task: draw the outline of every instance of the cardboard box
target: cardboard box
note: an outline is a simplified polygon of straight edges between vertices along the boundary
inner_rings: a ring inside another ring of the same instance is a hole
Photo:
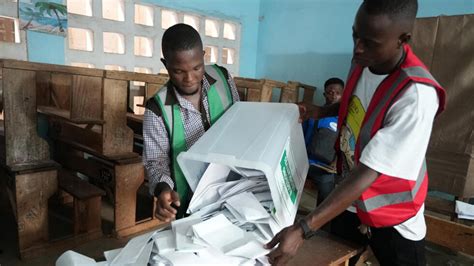
[[[248,171],[257,170],[264,173],[268,181],[274,206],[272,214],[279,226],[284,227],[293,224],[301,197],[308,169],[308,162],[302,129],[298,122],[299,112],[296,104],[243,102],[237,102],[186,152],[181,153],[178,157],[178,162],[192,190],[195,191],[198,184],[207,166],[211,163],[227,166],[231,168],[244,168]]]
[[[474,15],[460,15],[458,16],[445,16],[417,19],[414,30],[412,47],[414,51],[426,65],[437,80],[447,91],[447,110],[439,116],[435,122],[427,154],[427,161],[430,180],[429,189],[450,193],[461,198],[474,197],[474,89]]]

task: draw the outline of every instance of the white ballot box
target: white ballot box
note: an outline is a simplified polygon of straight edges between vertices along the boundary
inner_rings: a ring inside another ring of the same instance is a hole
[[[130,240],[123,249],[104,252],[106,260],[99,265],[197,265],[269,265],[265,255],[271,251],[264,248],[264,244],[283,228],[293,223],[301,196],[308,168],[308,164],[302,128],[298,121],[299,114],[297,106],[293,104],[240,102],[235,104],[186,152],[181,153],[178,157],[178,161],[194,194],[187,210],[190,216],[171,222],[171,227],[138,236]],[[74,252],[66,252],[57,261],[56,266],[69,265],[98,265],[94,260]]]
[[[178,162],[194,194],[193,198],[188,209],[188,213],[193,214],[212,205],[220,205],[219,196],[233,189],[221,186],[213,190],[213,185],[224,182],[229,183],[229,170],[244,177],[252,177],[259,176],[265,179],[270,193],[272,204],[269,211],[276,224],[272,226],[272,231],[278,231],[282,228],[293,224],[309,167],[301,124],[298,123],[299,113],[297,104],[275,103],[237,102],[187,151],[181,153],[178,157]],[[264,190],[253,192],[257,198],[265,197]],[[244,213],[245,217],[258,217],[258,213]],[[258,182],[246,186],[254,187]],[[235,209],[230,206],[229,210]]]

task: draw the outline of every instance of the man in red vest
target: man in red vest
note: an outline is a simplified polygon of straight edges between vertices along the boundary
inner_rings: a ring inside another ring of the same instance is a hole
[[[316,118],[335,115],[339,106],[338,119],[339,137],[335,147],[338,154],[338,171],[345,178],[322,204],[306,217],[277,234],[273,240],[266,245],[268,249],[280,245],[269,254],[269,261],[275,265],[283,265],[295,254],[305,239],[309,238],[314,231],[350,207],[355,211],[369,238],[369,244],[381,265],[422,265],[426,264],[424,252],[424,240],[426,229],[423,213],[428,181],[425,161],[425,157],[434,118],[445,108],[445,92],[432,76],[424,65],[413,53],[408,43],[416,16],[418,5],[416,0],[364,0],[357,13],[353,27],[353,63],[340,106],[335,105],[328,107],[300,106],[302,119],[309,117]]]

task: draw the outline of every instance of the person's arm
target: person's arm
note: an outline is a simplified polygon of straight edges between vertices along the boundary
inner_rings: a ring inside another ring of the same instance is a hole
[[[341,213],[355,201],[378,177],[379,173],[360,163],[353,171],[329,196],[326,200],[312,212],[304,218],[311,230],[316,230]],[[295,224],[284,229],[273,238],[265,247],[270,249],[274,247],[279,243],[279,246],[268,254],[269,260],[272,265],[285,265],[296,253],[303,242],[303,231],[299,224]]]
[[[339,115],[338,114],[340,103],[336,103],[331,105],[323,106],[317,106],[312,104],[302,103],[298,103],[298,105],[300,113],[300,121],[304,121],[308,119],[312,118],[316,120],[327,117],[335,116]]]
[[[149,194],[157,198],[157,202],[156,217],[163,221],[169,221],[175,217],[176,211],[171,205],[171,203],[175,203],[175,205],[179,206],[179,196],[173,189],[175,185],[170,172],[170,155],[169,157],[170,148],[168,135],[162,118],[146,108],[144,116],[143,129],[144,146],[143,155],[143,159],[144,165],[149,182]]]
[[[329,196],[318,208],[305,218],[309,227],[313,229],[317,229],[340,213],[377,179],[380,173],[391,176],[403,177],[409,180],[416,180],[421,165],[424,159],[430,136],[434,117],[438,109],[438,97],[434,88],[421,84],[414,84],[395,102],[389,110],[384,120],[384,126],[372,138],[362,152],[359,165],[354,168],[351,173]],[[290,226],[277,235],[266,247],[271,248],[280,242],[280,246],[269,254],[272,264],[281,265],[285,263],[295,254],[298,248],[302,243],[302,229],[298,226]]]

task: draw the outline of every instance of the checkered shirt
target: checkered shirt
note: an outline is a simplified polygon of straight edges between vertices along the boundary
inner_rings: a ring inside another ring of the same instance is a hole
[[[144,114],[143,129],[144,146],[143,155],[143,161],[148,178],[149,184],[149,191],[150,195],[154,195],[155,188],[159,182],[164,182],[169,185],[172,190],[175,186],[175,182],[171,176],[171,164],[170,143],[167,131],[163,120],[161,116],[156,115],[153,111],[146,109]],[[205,74],[202,81],[202,105],[206,113],[207,121],[203,121],[203,117],[200,111],[195,108],[191,102],[179,95],[173,85],[173,88],[179,104],[185,132],[186,149],[189,149],[205,132],[204,123],[210,120],[208,97],[208,91],[211,85],[209,80],[211,77]],[[230,86],[233,102],[239,101],[237,88],[230,74],[228,74],[228,83]]]

